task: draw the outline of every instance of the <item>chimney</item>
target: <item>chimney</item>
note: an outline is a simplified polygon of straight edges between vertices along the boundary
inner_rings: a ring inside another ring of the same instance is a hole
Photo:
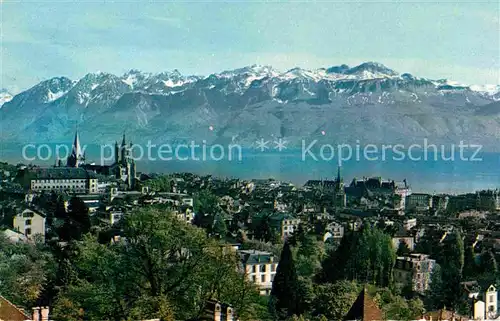
[[[41,308],[41,320],[39,321],[49,321],[49,307],[46,306]]]
[[[35,321],[40,321],[40,307],[35,307],[31,310],[33,310],[32,316],[32,320]]]

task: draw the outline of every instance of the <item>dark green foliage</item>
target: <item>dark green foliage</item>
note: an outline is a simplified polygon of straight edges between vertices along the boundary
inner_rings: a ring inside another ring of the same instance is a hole
[[[396,257],[392,244],[391,237],[377,228],[373,228],[366,226],[359,233],[350,232],[346,233],[339,246],[334,252],[330,253],[329,257],[324,261],[323,266],[322,279],[327,282],[333,282],[344,279],[355,280],[361,283],[370,283],[382,286],[389,286],[392,281],[392,273]]]
[[[323,315],[329,320],[342,320],[359,294],[361,288],[355,281],[338,281],[333,283],[327,283],[315,286],[315,299],[313,302],[312,310],[314,315]]]
[[[397,256],[406,256],[410,254],[411,252],[411,250],[409,248],[407,243],[403,241],[400,241],[398,246],[397,253],[396,251]]]
[[[43,244],[37,243],[35,244],[11,243],[0,234],[0,294],[15,304],[28,309],[38,304],[40,299],[50,283],[54,281],[56,270],[56,264],[53,256],[49,251],[48,247]]]
[[[494,274],[498,273],[498,267],[497,262],[494,255],[491,250],[486,250],[481,254],[480,258],[480,262],[479,271],[482,273]]]
[[[158,318],[165,320],[198,318],[202,312],[207,299],[219,300],[233,305],[243,317],[254,312],[258,295],[255,289],[236,268],[239,260],[234,253],[212,239],[207,239],[204,231],[180,222],[168,213],[154,208],[148,208],[135,211],[126,216],[121,224],[122,234],[126,241],[110,244],[100,244],[95,237],[88,234],[79,242],[73,242],[77,245],[71,257],[72,268],[66,269],[66,281],[60,292],[54,305],[54,319],[67,320],[66,314],[77,318],[80,310],[84,311],[83,319],[100,320],[132,320]]]
[[[462,293],[462,288],[460,284],[462,280],[462,275],[464,264],[464,245],[461,233],[457,231],[444,239],[440,256],[437,257],[437,262],[441,267],[441,271],[440,271],[442,283],[441,288],[437,288],[437,284],[432,286],[434,291],[439,296],[436,304],[458,309]]]
[[[82,238],[82,236],[90,231],[91,224],[88,209],[84,202],[79,198],[75,196],[70,199],[68,209],[68,213],[66,213],[61,210],[55,215],[62,216],[57,218],[62,220],[63,224],[59,227],[57,232],[59,236],[60,240],[65,241],[78,240]]]
[[[474,247],[473,249],[472,244],[468,244],[465,248],[464,253],[464,262],[463,273],[463,278],[465,281],[470,280],[474,280],[477,276],[478,268],[479,268],[476,262],[476,256],[474,252]]]
[[[303,302],[299,292],[299,287],[298,278],[292,253],[289,242],[286,242],[283,248],[273,283],[271,294],[270,310],[279,320],[294,315],[300,315],[303,311]]]

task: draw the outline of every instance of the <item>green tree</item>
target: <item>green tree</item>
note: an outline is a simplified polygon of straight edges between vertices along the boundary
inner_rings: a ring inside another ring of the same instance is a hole
[[[61,215],[63,223],[58,229],[57,233],[62,241],[80,240],[82,236],[90,231],[91,224],[90,220],[88,207],[85,204],[80,198],[75,196],[70,199],[67,213],[61,211],[56,215]]]
[[[345,279],[347,274],[348,262],[353,252],[357,242],[357,237],[355,233],[351,231],[346,231],[340,242],[339,246],[334,250],[330,250],[327,254],[326,258],[322,261],[322,268],[320,273],[318,276],[321,282],[333,283],[339,280]]]
[[[55,278],[56,265],[53,257],[46,246],[40,243],[35,244],[27,243],[11,243],[0,234],[0,293],[15,304],[28,309],[36,305],[36,303],[41,297],[51,281]]]
[[[57,298],[54,311],[60,311],[61,317],[67,307],[72,307],[71,315],[78,316],[82,310],[84,319],[112,320],[157,318],[170,319],[187,319],[199,317],[208,299],[217,300],[231,304],[244,315],[251,315],[258,295],[254,286],[244,279],[244,275],[238,272],[238,258],[227,246],[207,238],[204,231],[175,219],[171,214],[157,208],[147,207],[132,212],[121,221],[122,242],[100,244],[96,236],[86,235],[77,243],[72,260],[77,276],[69,281],[69,285],[64,286]]]
[[[339,246],[336,251],[330,254],[323,264],[323,279],[330,282],[343,279],[355,280],[361,283],[370,283],[382,286],[389,286],[392,281],[392,271],[395,263],[396,255],[392,245],[392,240],[390,236],[386,234],[378,228],[372,228],[368,226],[364,226],[360,233],[346,233]]]
[[[398,256],[406,256],[410,254],[411,252],[410,248],[409,248],[407,243],[404,241],[400,241],[398,247],[397,252],[396,252]]]
[[[480,259],[480,264],[479,271],[480,269],[481,273],[496,274],[498,271],[498,267],[497,262],[494,255],[491,250],[486,250],[481,254]]]
[[[279,320],[294,315],[300,315],[303,311],[303,304],[301,296],[300,298],[298,278],[290,245],[287,241],[283,248],[271,291],[271,299],[270,308],[272,312]]]
[[[472,244],[468,244],[465,248],[464,253],[464,259],[463,276],[464,280],[470,280],[474,279],[477,273],[478,266],[477,265],[476,260],[476,256],[474,252],[474,247],[473,249]]]
[[[442,277],[442,272],[440,264],[436,264],[433,269],[431,276],[430,287],[426,294],[426,299],[427,301],[426,306],[429,306],[432,310],[443,308],[446,302],[445,301],[444,287]]]
[[[170,176],[166,175],[162,175],[145,181],[142,186],[149,187],[150,191],[165,192],[171,192],[171,185]]]
[[[314,315],[323,315],[329,320],[342,320],[347,313],[359,294],[361,287],[354,281],[348,281],[344,280],[342,281],[338,281],[334,283],[327,283],[315,286],[315,298],[312,309]]]
[[[460,283],[462,280],[462,273],[464,265],[464,245],[461,233],[457,231],[445,238],[442,249],[441,254],[438,258],[438,262],[441,266],[441,272],[443,284],[442,292],[444,295],[444,304],[449,307],[457,309],[461,298],[461,288]]]

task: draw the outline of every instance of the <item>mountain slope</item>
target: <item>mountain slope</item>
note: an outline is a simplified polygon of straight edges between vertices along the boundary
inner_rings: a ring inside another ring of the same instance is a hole
[[[284,137],[291,145],[301,146],[303,140],[310,141],[317,139],[330,143],[348,143],[375,144],[412,143],[427,138],[434,143],[458,143],[462,140],[483,144],[495,150],[500,134],[499,87],[462,86],[443,80],[433,80],[398,73],[378,63],[368,62],[352,68],[343,65],[313,70],[295,68],[282,73],[268,66],[250,66],[203,77],[183,75],[177,71],[153,74],[132,70],[121,76],[104,73],[88,74],[76,82],[61,76],[44,81],[15,96],[0,109],[1,142],[65,142],[78,124],[82,137],[87,143],[109,143],[117,139],[124,130],[137,144],[152,140],[157,144],[192,140],[223,143],[234,140],[249,147],[260,138]]]

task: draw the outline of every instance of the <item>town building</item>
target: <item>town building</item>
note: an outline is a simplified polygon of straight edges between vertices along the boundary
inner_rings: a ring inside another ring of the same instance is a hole
[[[423,295],[430,287],[431,277],[432,272],[436,264],[435,260],[429,258],[429,255],[423,254],[410,254],[409,256],[397,257],[394,269],[394,278],[395,282],[405,286],[411,287],[412,291]]]
[[[199,320],[208,321],[236,321],[236,314],[232,306],[227,304],[216,301],[210,300],[206,302],[204,314]]]
[[[449,200],[449,196],[447,195],[433,195],[432,203],[436,214],[438,214],[447,210],[448,208]]]
[[[256,250],[239,250],[238,252],[240,256],[242,264],[242,268],[247,278],[258,286],[261,295],[269,295],[272,288],[272,283],[275,277],[278,261],[272,253]]]
[[[479,210],[492,211],[496,211],[500,210],[500,195],[498,190],[483,190],[485,191],[480,191],[476,193],[477,197],[477,203],[476,208]]]
[[[64,192],[70,194],[94,194],[98,192],[98,180],[95,174],[80,167],[56,167],[54,168],[35,168],[28,173],[31,191],[36,192],[49,192],[53,191],[58,192]]]
[[[433,196],[429,194],[421,193],[412,193],[411,195],[407,196],[406,201],[406,210],[408,211],[425,212],[430,210],[433,206]]]
[[[351,204],[355,204],[359,203],[366,208],[382,208],[389,204],[396,210],[401,210],[405,208],[406,197],[411,194],[411,190],[405,179],[401,182],[397,182],[393,180],[384,180],[380,177],[365,178],[359,179],[354,178],[349,186],[345,188],[345,190],[347,197],[347,203]]]
[[[81,148],[78,131],[78,129],[75,133],[74,141],[73,142],[71,154],[67,157],[66,163],[66,167],[78,168],[85,164],[85,156]],[[59,160],[57,160],[58,162],[59,164]]]
[[[295,216],[291,214],[285,213],[277,213],[270,216],[270,223],[271,227],[277,230],[280,235],[281,239],[285,240],[287,238],[293,234],[297,229],[300,222],[300,219]]]
[[[399,233],[399,231],[392,237],[392,241],[394,249],[397,250],[402,243],[406,244],[409,250],[413,251],[415,247],[415,240],[413,236],[409,235],[406,233]]]
[[[110,165],[102,165],[88,164],[80,165],[88,170],[106,176],[113,176],[124,184],[130,190],[134,189],[136,185],[137,176],[135,160],[134,159],[132,153],[133,144],[130,142],[127,146],[125,134],[123,134],[121,145],[119,145],[116,141],[114,147],[114,162]]]
[[[491,320],[498,319],[498,292],[495,286],[491,284],[485,289],[487,290],[482,290],[477,281],[471,281],[467,282],[462,282],[461,284],[466,292],[468,299],[472,301],[472,310],[471,317],[475,320]]]
[[[331,239],[335,241],[340,241],[344,235],[344,226],[336,222],[332,222],[327,225],[323,236],[323,240],[324,242],[328,240],[329,239]]]
[[[340,165],[337,170],[337,175],[336,179],[332,180],[308,180],[304,185],[304,190],[319,190],[325,193],[329,193],[333,194],[334,201],[334,205],[339,208],[345,208],[347,203],[347,199],[344,182],[341,176],[341,170]]]
[[[13,226],[14,230],[25,235],[28,240],[33,241],[38,237],[39,237],[41,241],[45,240],[46,219],[44,214],[31,209],[26,209],[19,213],[13,217]]]

